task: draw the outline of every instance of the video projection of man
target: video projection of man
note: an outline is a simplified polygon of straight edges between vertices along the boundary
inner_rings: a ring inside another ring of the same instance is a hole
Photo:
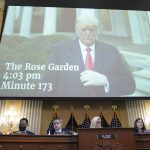
[[[0,94],[4,96],[18,96],[59,97],[110,97],[127,96],[149,96],[147,89],[150,85],[147,76],[148,72],[149,52],[148,54],[150,32],[149,23],[149,12],[135,11],[87,9],[38,7],[18,7],[11,6],[8,12],[4,30],[1,42],[1,51],[3,55],[1,62],[1,66],[2,70],[1,74],[1,90]],[[140,23],[147,18],[146,22],[143,24]],[[8,23],[8,19],[12,21]],[[30,16],[27,19],[26,15]],[[71,22],[66,21],[67,19]]]
[[[98,31],[99,23],[97,19],[94,15],[82,15],[79,17],[77,17],[75,27],[76,33],[78,38],[68,43],[58,45],[52,50],[51,55],[49,59],[49,63],[48,68],[50,70],[45,77],[47,79],[44,81],[52,81],[53,86],[52,95],[57,96],[71,96],[87,97],[114,96],[118,96],[125,95],[133,93],[135,86],[134,80],[131,74],[127,65],[121,56],[115,48],[107,44],[101,43],[96,40]]]

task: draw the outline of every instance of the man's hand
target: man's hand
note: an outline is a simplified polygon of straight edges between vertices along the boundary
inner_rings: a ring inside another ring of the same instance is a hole
[[[90,70],[85,70],[87,71],[83,71],[80,75],[80,79],[84,86],[105,86],[109,84],[109,83],[106,76],[97,72]]]

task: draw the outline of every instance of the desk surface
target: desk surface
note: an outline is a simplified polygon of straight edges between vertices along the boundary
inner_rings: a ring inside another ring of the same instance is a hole
[[[78,150],[79,139],[78,135],[0,135],[0,150],[6,149],[9,150],[22,150],[20,149],[27,150],[31,149],[34,150],[46,150],[51,147],[54,150],[60,149],[61,150],[61,148],[67,150],[71,149],[70,148],[74,150]],[[136,146],[136,150],[150,150],[150,133],[144,133],[140,134],[134,134]]]
[[[136,146],[136,150],[150,150],[150,133],[141,133],[139,134],[135,134],[135,140]]]
[[[0,150],[51,150],[49,149],[56,150],[77,150],[78,148],[77,144],[78,146],[77,136],[59,135],[52,136],[44,135],[0,135]]]
[[[42,142],[46,143],[49,142],[64,142],[64,143],[66,142],[77,143],[77,135],[72,135],[74,136],[70,135],[0,135],[0,143],[5,142],[11,142],[9,143],[18,142],[16,143],[25,142],[23,143],[37,142],[35,143]]]

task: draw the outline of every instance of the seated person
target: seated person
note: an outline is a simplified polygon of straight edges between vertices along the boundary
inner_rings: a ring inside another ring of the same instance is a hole
[[[53,127],[55,127],[51,130],[46,131],[51,134],[50,135],[62,134],[62,135],[66,134],[70,134],[70,131],[68,129],[62,128],[62,119],[58,117],[54,119],[53,122]]]
[[[137,133],[141,133],[145,130],[146,130],[143,119],[141,118],[137,118],[134,123],[134,132]]]
[[[36,135],[32,132],[27,130],[26,129],[28,125],[28,119],[26,118],[22,118],[21,120],[20,118],[19,126],[19,130],[18,131],[14,131],[14,132],[10,134],[23,134],[32,135]]]
[[[96,116],[92,119],[91,123],[90,128],[101,128],[102,127],[101,124],[101,118],[97,116]]]

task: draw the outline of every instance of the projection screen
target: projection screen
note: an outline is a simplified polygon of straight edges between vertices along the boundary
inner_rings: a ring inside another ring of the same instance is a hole
[[[69,8],[59,7],[42,7],[20,6],[8,6],[5,22],[0,45],[0,97],[149,97],[150,95],[150,15],[150,11],[128,10],[106,9]],[[86,57],[90,57],[92,68],[87,68],[87,61],[89,64],[89,59]],[[90,48],[90,55],[89,53],[83,49]]]

